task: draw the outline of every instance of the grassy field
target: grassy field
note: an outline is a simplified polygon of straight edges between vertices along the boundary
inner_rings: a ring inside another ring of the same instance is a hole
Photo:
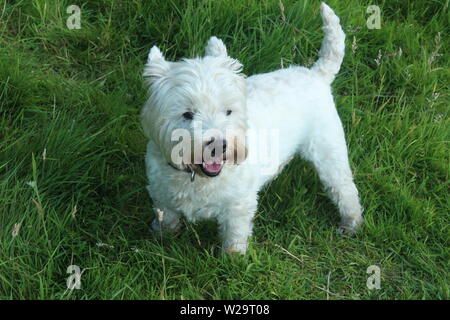
[[[446,299],[450,299],[449,208],[449,47],[449,0],[327,1],[339,16],[347,36],[346,56],[340,73],[333,84],[338,110],[345,127],[351,162],[365,211],[365,226],[355,237],[337,236],[338,213],[326,196],[311,165],[299,159],[294,160],[270,186],[262,192],[250,250],[247,256],[222,256],[215,222],[188,224],[178,235],[155,239],[149,231],[151,200],[147,194],[143,159],[146,141],[139,124],[139,111],[146,97],[141,74],[149,49],[156,44],[172,59],[201,55],[208,37],[215,35],[223,39],[230,53],[244,64],[244,73],[251,74],[273,70],[291,64],[310,65],[316,59],[322,36],[318,1],[283,1],[284,9],[274,0],[224,1],[143,0],[117,1],[98,0],[76,2],[81,8],[81,29],[68,29],[66,8],[74,2],[33,0],[11,1],[0,0],[0,299]],[[80,290],[67,290],[68,265],[77,265],[82,271]],[[368,290],[366,269],[372,265],[380,266],[381,290]],[[366,25],[370,3],[381,7],[381,29],[369,29]]]

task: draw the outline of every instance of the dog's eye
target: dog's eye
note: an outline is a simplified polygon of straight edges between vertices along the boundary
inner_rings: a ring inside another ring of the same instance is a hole
[[[227,110],[226,115],[229,116],[232,112],[232,110]]]
[[[194,116],[194,113],[192,112],[185,112],[184,114],[183,112],[183,117],[188,120],[192,120]]]

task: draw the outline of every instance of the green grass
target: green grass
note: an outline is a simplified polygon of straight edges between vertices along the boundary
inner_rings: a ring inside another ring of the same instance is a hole
[[[220,255],[216,224],[209,222],[187,225],[178,235],[159,239],[149,233],[151,201],[147,195],[143,159],[146,142],[139,124],[139,111],[147,95],[140,75],[149,50],[155,43],[172,59],[201,55],[208,37],[216,35],[225,41],[231,55],[241,60],[246,74],[269,71],[291,64],[309,65],[316,59],[322,36],[318,1],[284,1],[285,23],[277,1],[262,0],[235,1],[145,1],[80,1],[82,23],[80,31],[66,28],[66,8],[72,1],[2,1],[0,5],[0,299],[378,299],[450,299],[448,110],[449,104],[449,0],[429,1],[395,0],[370,2],[359,0],[327,2],[340,17],[347,36],[346,56],[340,73],[333,85],[339,113],[345,128],[352,166],[365,210],[366,225],[354,238],[336,236],[338,213],[323,192],[316,174],[308,163],[297,159],[262,193],[249,254],[245,257]],[[67,291],[66,282],[68,265],[78,265],[83,271],[80,290]],[[368,4],[379,4],[382,14],[381,30],[369,30],[366,26]],[[381,267],[381,290],[370,290],[366,287],[367,269],[371,264]],[[17,236],[12,235],[15,224],[21,224]]]

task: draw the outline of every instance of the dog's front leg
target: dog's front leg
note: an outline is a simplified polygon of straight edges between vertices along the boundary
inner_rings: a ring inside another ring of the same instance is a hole
[[[154,212],[156,216],[151,224],[151,230],[159,232],[166,231],[175,232],[179,229],[180,225],[180,215],[175,212],[166,208],[162,207],[154,207]]]
[[[257,200],[256,194],[254,197],[245,199],[225,209],[223,213],[218,218],[223,244],[222,249],[227,253],[237,252],[242,254],[246,253],[248,245],[248,238],[252,235],[253,220],[257,207]]]

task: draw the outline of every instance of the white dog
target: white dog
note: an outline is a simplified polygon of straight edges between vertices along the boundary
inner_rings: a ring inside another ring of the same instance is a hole
[[[321,11],[325,35],[317,62],[309,69],[297,66],[245,78],[240,72],[242,66],[238,61],[228,56],[226,48],[222,41],[214,37],[209,40],[204,57],[173,62],[166,61],[156,45],[151,49],[144,71],[144,77],[149,85],[151,94],[142,111],[142,123],[145,133],[149,138],[146,157],[147,174],[150,182],[148,190],[161,215],[151,223],[154,230],[175,230],[179,224],[181,214],[189,221],[211,218],[217,219],[223,240],[223,249],[228,252],[246,252],[248,239],[252,232],[252,221],[257,209],[258,193],[265,184],[274,178],[284,165],[296,154],[312,162],[332,200],[338,207],[341,218],[340,231],[353,232],[362,222],[362,210],[348,161],[347,149],[342,125],[336,110],[330,86],[341,65],[344,56],[345,36],[339,23],[339,19],[327,5],[322,2]],[[277,165],[279,169],[269,174],[262,174],[260,165],[249,160],[259,149],[249,141],[247,131],[252,130],[256,132],[264,129],[276,131],[279,139]],[[173,135],[178,130],[190,133],[188,147],[174,152],[179,142]],[[201,148],[200,156],[191,154],[192,149],[190,142]],[[214,128],[213,134],[204,134]],[[208,150],[213,141],[215,146]],[[182,156],[182,160],[177,159],[176,155]]]

